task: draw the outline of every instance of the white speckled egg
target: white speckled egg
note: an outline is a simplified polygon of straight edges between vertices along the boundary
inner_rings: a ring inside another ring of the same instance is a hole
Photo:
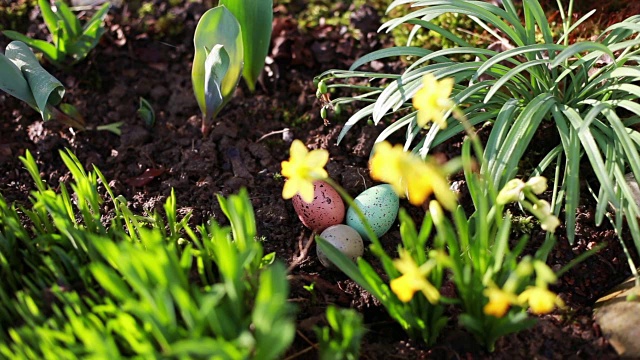
[[[354,199],[355,204],[360,208],[375,234],[380,237],[388,231],[396,220],[399,208],[399,198],[390,185],[385,184],[372,187],[364,191]],[[364,225],[353,208],[348,207],[346,223],[357,231],[363,238],[368,239]]]
[[[294,196],[292,199],[293,206],[301,222],[308,228],[317,232],[321,232],[329,226],[339,224],[343,222],[345,214],[345,207],[341,197],[337,191],[327,183],[323,181],[314,181],[314,200],[310,203],[305,203],[303,199],[298,195]]]
[[[362,238],[355,229],[343,224],[339,224],[328,227],[319,235],[350,259],[355,262],[357,258],[362,256],[364,252],[364,244]],[[317,255],[321,263],[328,268],[336,268],[326,255],[321,251],[320,247],[316,247],[317,251]]]

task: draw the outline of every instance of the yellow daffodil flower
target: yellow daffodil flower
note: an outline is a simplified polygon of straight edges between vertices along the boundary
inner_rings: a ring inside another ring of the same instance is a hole
[[[493,316],[499,318],[503,317],[507,312],[511,305],[517,303],[518,299],[516,295],[507,291],[505,291],[495,286],[490,286],[483,291],[484,295],[489,298],[489,302],[483,307],[483,311],[485,314]]]
[[[426,278],[437,262],[433,258],[418,268],[417,265],[407,250],[400,250],[399,254],[400,258],[393,261],[394,267],[404,275],[390,281],[390,289],[395,293],[399,300],[403,302],[410,302],[416,291],[421,291],[430,303],[435,304],[439,299],[440,295],[438,291]]]
[[[453,78],[449,78],[438,81],[433,74],[429,73],[423,77],[422,84],[422,88],[413,96],[413,105],[418,111],[417,124],[423,128],[430,120],[437,124],[443,129],[447,126],[446,120],[443,116],[445,112],[453,107],[453,104],[449,97],[450,97],[453,88],[454,82]]]
[[[546,314],[552,311],[556,306],[563,307],[564,305],[563,301],[554,293],[549,290],[545,287],[539,286],[532,286],[534,287],[529,287],[519,295],[518,300],[521,303],[528,303],[531,310],[534,314]]]
[[[290,199],[299,193],[305,203],[312,203],[314,196],[314,188],[313,181],[325,179],[329,176],[324,168],[330,156],[327,151],[323,149],[308,151],[307,147],[299,140],[294,140],[290,149],[290,160],[281,162],[282,170],[282,175],[287,178],[284,186],[282,195],[284,199]]]
[[[372,178],[390,184],[399,196],[404,196],[408,194],[409,201],[414,205],[419,206],[433,193],[441,204],[449,210],[453,210],[457,203],[456,195],[451,191],[445,175],[438,167],[438,165],[429,160],[423,160],[418,156],[404,151],[401,145],[392,146],[386,141],[375,145],[374,154],[369,164]]]

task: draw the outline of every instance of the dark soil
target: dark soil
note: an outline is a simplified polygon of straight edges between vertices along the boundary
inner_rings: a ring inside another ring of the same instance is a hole
[[[359,37],[336,26],[325,25],[299,30],[294,12],[305,7],[305,0],[276,6],[271,55],[273,61],[254,95],[242,84],[205,138],[200,131],[200,113],[191,89],[192,35],[200,14],[215,4],[186,1],[172,8],[164,1],[155,1],[154,14],[141,19],[130,4],[111,10],[107,20],[108,32],[87,60],[65,72],[46,65],[67,87],[65,101],[77,107],[91,126],[124,121],[122,137],[103,131],[74,132],[56,122],[44,123],[36,112],[4,93],[0,94],[0,192],[10,201],[26,203],[33,184],[17,158],[29,150],[35,157],[45,180],[54,187],[70,178],[57,152],[70,147],[87,167],[95,165],[105,174],[117,194],[125,196],[138,212],[159,211],[173,187],[182,213],[193,212],[193,223],[201,223],[211,217],[222,223],[226,222],[214,195],[229,195],[247,186],[256,214],[260,236],[265,236],[264,249],[291,265],[291,301],[297,305],[298,334],[287,356],[302,359],[315,358],[313,326],[321,324],[327,304],[356,308],[364,314],[368,332],[363,341],[361,355],[363,359],[484,358],[522,359],[527,358],[617,358],[592,318],[593,302],[611,287],[630,275],[626,259],[614,231],[605,224],[599,228],[594,225],[595,202],[586,197],[578,210],[576,242],[570,247],[560,228],[558,241],[548,260],[556,270],[596,244],[607,243],[606,247],[564,275],[554,288],[568,305],[566,310],[540,317],[536,327],[501,339],[493,355],[484,351],[452,320],[433,349],[408,338],[373,298],[342,274],[325,269],[316,258],[314,245],[305,253],[304,248],[312,234],[298,220],[290,201],[281,198],[280,162],[286,159],[290,140],[280,132],[285,129],[312,148],[324,148],[330,152],[329,175],[354,195],[375,184],[368,176],[367,161],[373,142],[382,128],[365,125],[354,127],[339,147],[335,140],[348,114],[324,123],[319,115],[321,106],[316,97],[312,78],[328,68],[344,69],[360,56],[387,44],[374,33],[380,23],[371,8],[361,8],[352,15]],[[149,128],[136,114],[140,97],[147,98],[156,111],[157,122]],[[45,39],[47,32],[36,9],[31,11],[32,22],[16,30]],[[400,241],[397,227],[382,238],[392,252]],[[459,151],[459,144],[449,144],[435,150],[450,158]],[[377,63],[375,71],[399,71],[400,63]],[[534,231],[529,247],[532,252],[541,244],[544,234]],[[337,13],[352,10],[347,3],[334,4]],[[314,296],[303,286],[315,283]],[[10,41],[0,36],[2,49]],[[416,219],[421,217],[420,210],[412,208]],[[0,0],[0,7],[12,6]]]

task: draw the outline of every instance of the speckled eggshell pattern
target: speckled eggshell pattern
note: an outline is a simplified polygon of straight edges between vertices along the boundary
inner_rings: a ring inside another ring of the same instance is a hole
[[[397,218],[399,207],[399,198],[390,185],[384,184],[372,187],[364,191],[354,199],[355,204],[360,208],[375,234],[380,237],[386,233],[391,227]],[[347,212],[346,223],[357,231],[363,238],[368,239],[364,225],[360,220],[355,210],[350,206]]]
[[[339,225],[330,226],[319,235],[350,259],[355,262],[357,258],[362,256],[364,252],[364,244],[362,238],[355,229],[343,224],[337,224]],[[320,249],[320,247],[316,247],[318,258],[323,265],[328,268],[337,269],[334,265]]]
[[[339,224],[343,222],[345,214],[345,206],[338,192],[326,182],[322,181],[314,181],[314,198],[312,202],[307,205],[298,194],[292,198],[293,206],[301,222],[308,228],[317,232],[320,232],[332,225]]]

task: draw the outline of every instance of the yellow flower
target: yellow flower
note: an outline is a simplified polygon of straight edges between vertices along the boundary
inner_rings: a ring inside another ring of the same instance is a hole
[[[453,88],[454,82],[453,78],[449,78],[438,81],[433,74],[429,73],[423,77],[423,87],[413,96],[413,105],[418,111],[417,124],[423,128],[430,120],[439,125],[441,129],[446,128],[447,124],[444,116],[444,112],[452,108],[453,104],[449,98]]]
[[[564,305],[563,301],[554,293],[550,291],[545,287],[537,286],[529,287],[519,295],[518,299],[520,303],[528,303],[531,310],[534,314],[545,314],[551,312],[556,306],[563,307]]]
[[[393,261],[394,265],[403,275],[395,279],[391,280],[390,285],[391,289],[396,295],[401,302],[410,302],[416,291],[421,291],[430,303],[435,304],[439,299],[440,295],[438,291],[426,278],[426,277],[437,263],[433,258],[419,268],[407,250],[401,249],[399,254],[400,258]]]
[[[404,196],[408,194],[409,201],[414,205],[419,206],[433,193],[444,207],[450,210],[454,209],[457,203],[456,195],[450,189],[445,175],[437,165],[429,160],[423,160],[418,156],[404,151],[401,145],[392,146],[386,141],[375,145],[374,154],[369,164],[372,178],[390,184],[399,196]]]
[[[290,160],[281,162],[282,170],[282,175],[287,178],[282,194],[284,199],[289,199],[299,193],[305,203],[312,203],[314,196],[314,190],[313,181],[325,179],[329,176],[324,168],[330,156],[327,151],[323,149],[308,151],[307,147],[299,140],[294,140],[290,149]]]
[[[485,314],[493,316],[499,318],[503,317],[507,312],[511,304],[517,303],[518,299],[515,294],[505,291],[495,286],[490,286],[483,291],[484,295],[489,298],[489,302],[484,306],[483,310]]]

